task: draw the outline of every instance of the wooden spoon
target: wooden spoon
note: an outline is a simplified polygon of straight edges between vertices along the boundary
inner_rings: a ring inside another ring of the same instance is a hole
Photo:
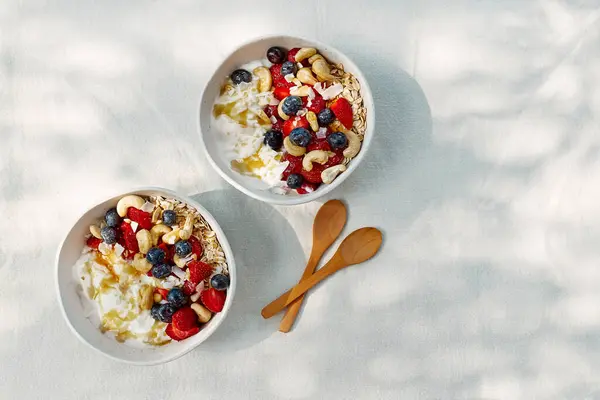
[[[313,274],[323,254],[335,241],[342,231],[347,219],[347,210],[344,204],[338,200],[330,200],[323,205],[317,213],[313,225],[313,245],[310,256],[300,281],[307,278]],[[282,319],[279,327],[279,331],[284,332],[289,332],[294,322],[302,304],[305,294],[303,294],[297,299],[291,303]]]
[[[353,232],[343,240],[335,254],[327,264],[309,277],[303,280],[298,284],[262,309],[261,314],[265,319],[269,318],[278,313],[303,294],[322,280],[345,267],[363,262],[375,255],[381,246],[382,242],[382,234],[377,228],[362,228]]]

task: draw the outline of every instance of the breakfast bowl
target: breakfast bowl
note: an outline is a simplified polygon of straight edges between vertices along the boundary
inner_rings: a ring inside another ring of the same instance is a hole
[[[201,141],[208,159],[217,172],[234,187],[253,198],[273,204],[292,205],[310,202],[334,190],[360,165],[372,141],[375,121],[374,105],[370,88],[362,72],[347,56],[330,46],[313,40],[287,36],[270,36],[253,40],[240,46],[227,57],[216,70],[204,88],[199,108],[199,128]]]
[[[225,235],[212,215],[196,201],[166,189],[148,187],[120,194],[91,207],[69,230],[59,248],[56,260],[56,281],[58,298],[62,313],[69,327],[80,340],[94,349],[115,360],[138,365],[153,365],[167,362],[182,356],[203,342],[214,333],[227,315],[234,297],[236,286],[236,271],[233,255]]]

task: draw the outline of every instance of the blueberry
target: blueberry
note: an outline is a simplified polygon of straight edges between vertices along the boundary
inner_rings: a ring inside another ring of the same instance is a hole
[[[308,130],[305,128],[299,127],[301,128],[296,128],[292,130],[289,136],[292,143],[298,146],[305,147],[309,144],[312,138]]]
[[[105,215],[105,219],[106,223],[109,227],[116,227],[120,224],[122,219],[119,215],[116,210],[116,208],[112,208],[107,211]]]
[[[287,96],[283,101],[282,107],[282,111],[287,115],[296,115],[302,106],[302,100],[297,96]]]
[[[230,283],[230,278],[227,276],[223,274],[216,274],[210,279],[210,283],[212,287],[216,290],[222,291],[227,289],[229,287]]]
[[[113,227],[107,226],[101,229],[101,234],[102,238],[106,244],[113,244],[117,242],[117,230]]]
[[[162,215],[162,219],[164,224],[170,226],[175,225],[176,223],[176,212],[172,210],[165,210]]]
[[[175,250],[176,254],[180,257],[185,257],[191,253],[192,251],[192,247],[190,243],[186,240],[179,240],[175,245]]]
[[[343,133],[339,132],[335,132],[330,134],[327,138],[327,142],[328,142],[332,149],[336,150],[337,149],[343,149],[347,147],[348,143],[347,137]]]
[[[279,64],[281,63],[285,60],[286,56],[285,50],[284,50],[280,47],[270,47],[267,51],[267,58],[271,63],[275,64]]]
[[[153,265],[151,271],[152,275],[156,278],[161,279],[165,278],[171,274],[172,266],[162,263],[161,263]]]
[[[165,253],[162,249],[157,247],[152,247],[148,252],[146,256],[146,258],[151,264],[155,265],[161,263],[162,263],[165,258]]]
[[[317,116],[318,122],[320,126],[326,126],[330,124],[335,120],[335,116],[331,109],[327,108],[325,108],[319,112]]]
[[[287,184],[289,188],[294,189],[300,188],[304,180],[302,175],[298,174],[290,174],[287,179]]]
[[[172,304],[156,304],[152,307],[151,314],[154,318],[162,322],[167,323],[171,323],[173,314],[176,312],[176,308],[171,305]],[[156,311],[155,309],[156,306]]]
[[[237,69],[231,73],[231,79],[234,84],[237,85],[243,82],[244,82],[248,83],[252,81],[252,75],[249,71],[242,69]]]
[[[282,64],[281,69],[281,75],[284,77],[289,74],[295,74],[297,70],[297,67],[295,63],[288,61],[287,61]]]
[[[282,132],[275,130],[270,130],[265,133],[264,138],[264,143],[266,144],[274,150],[280,150],[282,146],[283,142],[283,136]]]
[[[188,298],[180,288],[175,287],[170,290],[167,296],[167,300],[169,304],[176,308],[179,308],[183,306],[187,303]]]

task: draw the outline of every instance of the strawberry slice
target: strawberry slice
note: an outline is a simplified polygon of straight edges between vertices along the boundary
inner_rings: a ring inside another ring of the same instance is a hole
[[[282,180],[287,180],[290,174],[295,173],[300,173],[302,170],[302,161],[303,157],[299,157],[290,155],[289,153],[285,153],[283,157],[283,161],[288,161],[289,163],[288,167],[284,171],[282,174]]]
[[[288,53],[287,60],[295,63],[296,64],[297,63],[295,59],[296,54],[297,54],[300,49],[301,48],[292,48]],[[301,62],[304,67],[306,67],[310,66],[310,65],[307,58]]]
[[[309,111],[313,111],[316,115],[317,114],[324,109],[326,105],[325,101],[321,95],[317,93],[315,93],[315,97],[311,101],[311,105],[307,107]]]
[[[306,151],[309,152],[315,150],[320,150],[331,151],[331,148],[329,144],[326,139],[313,139],[309,145],[307,146]]]
[[[192,247],[192,253],[196,255],[198,260],[199,259],[200,259],[203,253],[203,249],[202,245],[200,241],[197,237],[192,235],[188,240]]]
[[[175,328],[172,323],[167,325],[165,332],[171,339],[178,341],[180,341],[190,337],[196,334],[200,331],[200,327],[195,327],[189,330],[185,331],[181,331]]]
[[[174,246],[167,245],[166,243],[161,243],[161,244],[157,246],[162,249],[165,253],[165,263],[169,263],[173,262],[173,259],[175,252]]]
[[[99,239],[93,236],[91,236],[91,237],[87,239],[86,244],[89,247],[94,249],[98,249],[99,244],[103,242],[103,240],[101,239]]]
[[[280,86],[274,88],[273,93],[274,97],[278,99],[278,100],[282,100],[287,97],[290,96],[290,92],[289,87],[285,86]]]
[[[140,229],[150,230],[153,226],[152,221],[152,215],[149,213],[130,206],[127,211],[127,217],[133,221],[138,222]]]
[[[188,263],[188,267],[190,275],[190,279],[189,280],[193,283],[197,284],[208,278],[212,274],[213,268],[212,266],[203,262],[194,260]]]
[[[328,160],[324,165],[325,168],[329,168],[329,167],[341,164],[344,161],[343,150],[335,150],[333,156],[330,156]]]
[[[315,184],[305,181],[304,181],[300,188],[296,189],[297,193],[300,194],[308,194],[313,192],[321,185],[319,184]]]
[[[283,130],[282,132],[284,137],[287,137],[293,129],[298,128],[300,127],[305,128],[310,130],[310,125],[307,120],[304,116],[300,117],[295,117],[291,118],[284,122],[283,126]]]
[[[303,169],[300,173],[304,178],[307,181],[311,183],[318,184],[322,183],[321,174],[321,173],[325,168],[326,167],[322,165],[317,163],[312,163],[313,167],[311,171],[307,171]]]
[[[132,256],[139,252],[138,242],[135,234],[132,228],[128,222],[122,221],[120,227],[120,232],[121,234],[119,239],[119,243],[129,252],[126,256],[124,252],[124,258],[128,257],[130,254],[131,258]],[[129,208],[132,209],[132,207]]]
[[[353,125],[353,117],[352,108],[349,102],[344,98],[340,97],[331,104],[330,108],[333,112],[338,120],[342,123],[346,129],[351,129]]]
[[[186,280],[183,285],[183,287],[182,289],[185,295],[189,296],[193,294],[196,290],[196,284],[188,280]]]
[[[221,312],[225,304],[226,296],[226,291],[218,291],[213,288],[210,288],[201,292],[200,298],[205,307],[209,310],[215,313]]]
[[[172,319],[172,323],[173,327],[179,331],[188,331],[192,329],[197,326],[198,317],[196,313],[189,307],[185,307],[176,311],[173,315]]]

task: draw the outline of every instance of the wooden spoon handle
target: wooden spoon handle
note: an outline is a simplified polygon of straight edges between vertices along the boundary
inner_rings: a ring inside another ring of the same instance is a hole
[[[294,323],[303,301],[305,294],[302,294],[300,297],[293,301],[287,309],[280,323],[279,327],[279,331],[285,333],[289,332]],[[318,263],[320,256],[315,256],[311,254],[304,271],[302,276],[300,282],[305,279],[311,276],[314,272]],[[323,254],[320,251],[319,254]]]
[[[341,258],[334,256],[327,264],[309,277],[303,280],[291,289],[263,308],[261,314],[266,320],[281,311],[296,299],[324,279],[346,266],[346,265]]]

